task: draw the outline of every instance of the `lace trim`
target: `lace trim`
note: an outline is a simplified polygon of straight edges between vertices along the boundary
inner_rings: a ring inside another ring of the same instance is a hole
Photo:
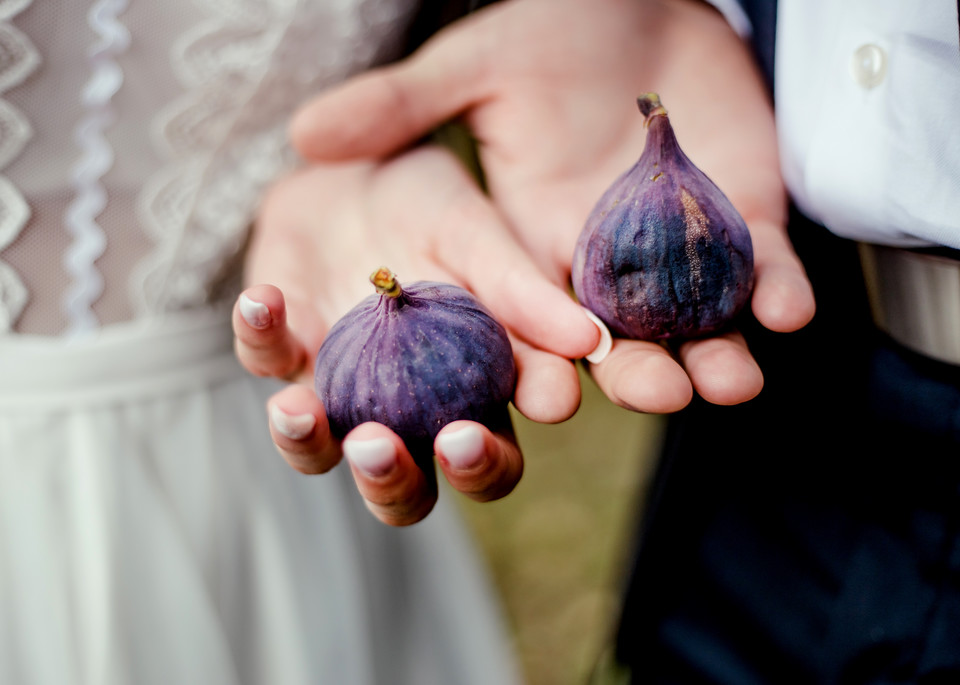
[[[91,308],[103,291],[103,278],[95,266],[96,259],[101,256],[106,246],[105,234],[96,220],[106,205],[107,194],[99,179],[113,166],[114,153],[104,134],[117,118],[111,102],[123,82],[123,73],[115,58],[128,48],[130,41],[129,33],[116,17],[127,8],[127,0],[98,0],[88,14],[88,23],[101,39],[88,54],[93,72],[82,93],[82,101],[86,114],[76,126],[75,139],[83,154],[73,170],[74,199],[66,210],[65,223],[74,240],[64,255],[64,265],[74,280],[65,292],[63,305],[68,318],[66,335],[78,335],[98,327],[99,323]]]
[[[40,55],[27,37],[7,22],[29,5],[31,0],[0,0],[0,95],[23,82],[40,64]],[[0,253],[16,239],[29,219],[31,212],[22,195],[5,176],[0,175]],[[21,112],[4,100],[0,99],[0,172],[19,155],[33,133],[29,122]],[[0,260],[0,334],[10,332],[26,305],[28,293],[21,279],[12,267]]]
[[[132,274],[131,289],[135,309],[140,315],[201,304],[207,297],[208,284],[229,251],[238,251],[259,190],[251,186],[238,151],[229,149],[225,142],[238,125],[235,117],[252,96],[289,21],[295,0],[207,0],[205,4],[213,18],[185,33],[172,49],[174,71],[188,92],[158,115],[153,127],[157,146],[170,161],[146,186],[140,197],[140,213],[146,231],[158,243],[153,253],[138,266]],[[275,172],[275,152],[261,160],[266,174]]]
[[[173,50],[175,72],[188,93],[160,115],[155,123],[156,144],[170,162],[146,187],[140,198],[141,217],[148,233],[158,242],[153,254],[134,271],[130,285],[136,311],[141,315],[199,305],[210,300],[223,270],[241,253],[259,198],[267,184],[296,163],[286,137],[287,120],[293,108],[323,84],[341,78],[373,62],[400,20],[413,11],[414,0],[372,0],[343,4],[281,0],[205,0],[212,19],[184,35]]]

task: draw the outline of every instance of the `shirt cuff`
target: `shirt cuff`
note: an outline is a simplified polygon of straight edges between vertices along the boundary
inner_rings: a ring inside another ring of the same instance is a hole
[[[719,11],[738,36],[743,39],[749,39],[752,34],[752,23],[740,4],[735,0],[704,0],[709,4]]]

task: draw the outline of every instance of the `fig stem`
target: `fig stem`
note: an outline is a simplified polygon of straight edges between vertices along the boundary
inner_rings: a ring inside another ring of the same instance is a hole
[[[641,94],[637,99],[638,108],[645,118],[645,123],[649,124],[650,120],[655,116],[667,116],[667,112],[662,104],[658,94],[652,92]]]
[[[371,274],[370,279],[379,294],[394,298],[399,297],[403,291],[394,273],[385,267],[381,267]]]

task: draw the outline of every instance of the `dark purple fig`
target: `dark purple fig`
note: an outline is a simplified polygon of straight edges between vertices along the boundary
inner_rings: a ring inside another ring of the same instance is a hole
[[[362,422],[375,421],[394,429],[420,463],[433,455],[433,441],[440,429],[453,420],[466,419],[477,421],[495,429],[509,424],[508,404],[513,395],[517,375],[511,345],[503,327],[469,291],[446,283],[420,281],[401,287],[392,272],[383,268],[370,275],[378,293],[363,300],[332,327],[318,353],[315,372],[315,391],[325,406],[332,433],[340,439]]]
[[[647,93],[637,100],[647,128],[645,147],[637,163],[619,177],[603,195],[588,218],[576,245],[572,268],[573,288],[581,304],[598,316],[620,337],[649,340],[698,337],[721,329],[735,317],[750,299],[754,280],[752,239],[742,218],[724,194],[680,149],[666,111],[655,93]]]

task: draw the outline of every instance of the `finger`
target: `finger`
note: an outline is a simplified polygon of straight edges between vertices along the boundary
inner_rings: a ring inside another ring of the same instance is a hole
[[[754,314],[759,322],[770,330],[778,332],[791,332],[802,328],[813,318],[815,311],[815,302],[812,288],[801,262],[794,251],[785,231],[780,227],[751,225],[755,256],[755,283],[751,306]]]
[[[300,154],[309,159],[335,161],[365,157],[380,157],[397,151],[416,141],[438,125],[450,119],[484,96],[486,89],[484,71],[490,60],[485,57],[486,45],[483,32],[464,30],[462,24],[475,21],[471,16],[439,34],[408,59],[392,65],[369,71],[326,91],[300,109],[292,118],[289,133],[291,141]]]
[[[540,423],[559,423],[572,417],[578,409],[581,399],[580,382],[575,363],[569,359],[535,348],[522,341],[515,339],[511,341],[517,366],[518,380],[513,401],[517,410],[528,419]]]
[[[525,254],[503,255],[502,259],[489,262],[485,268],[480,264],[466,274],[468,287],[483,301],[495,308],[498,318],[511,330],[538,348],[568,359],[578,359],[590,354],[600,342],[600,333],[597,327],[585,314],[583,310],[567,293],[548,280]],[[479,244],[476,248],[479,252],[488,248]],[[484,243],[484,238],[478,238],[477,243]]]
[[[497,318],[513,332],[535,346],[570,359],[583,357],[597,346],[599,339],[599,331],[565,290],[549,279],[521,246],[507,226],[503,217],[477,187],[446,150],[424,148],[413,153],[434,178],[445,179],[442,186],[435,184],[429,187],[400,183],[397,188],[406,200],[419,206],[436,208],[428,219],[432,225],[430,250],[441,264],[492,309]],[[412,199],[426,192],[420,203]],[[422,222],[425,218],[417,216],[415,220]]]
[[[523,461],[521,452],[511,431],[507,434],[494,433],[481,424],[468,421],[455,421],[442,428],[435,441],[436,454],[441,468],[450,484],[457,490],[471,499],[481,502],[491,501],[504,497],[512,491],[520,480],[523,470]]]
[[[280,290],[270,285],[259,285],[247,289],[237,298],[232,315],[236,356],[247,370],[254,375],[282,378],[291,378],[303,369],[307,360],[307,352],[304,346],[288,326],[286,304]]]
[[[679,345],[678,354],[681,362],[691,380],[694,390],[708,402],[720,405],[733,405],[748,401],[758,395],[764,385],[762,372],[751,354],[742,335],[737,332],[729,332],[699,340],[688,341]]]
[[[339,442],[331,434],[323,405],[307,385],[293,384],[275,394],[267,403],[271,436],[279,452],[291,467],[304,474],[324,474],[339,463],[341,454]]]
[[[288,328],[311,357],[316,353],[326,333],[328,322],[336,319],[318,308],[319,274],[330,270],[330,265],[325,269],[318,269],[320,232],[318,226],[341,219],[337,205],[328,197],[331,193],[324,182],[330,169],[316,167],[298,172],[271,187],[262,199],[245,266],[246,277],[253,283],[269,283],[281,292]],[[323,236],[323,244],[329,249],[340,249],[336,234]],[[363,172],[363,165],[355,164],[345,173],[353,180]],[[349,195],[353,188],[349,185],[339,193]],[[318,222],[318,212],[326,218]]]
[[[665,347],[654,342],[616,339],[609,353],[602,361],[590,364],[591,372],[598,386],[609,399],[620,406],[639,412],[660,414],[678,411],[689,403],[693,395],[693,386],[687,374]]]
[[[355,481],[368,509],[380,520],[388,525],[405,526],[418,522],[428,515],[437,501],[437,488],[435,474],[426,473],[418,466],[400,438],[383,425],[370,422],[357,426],[345,438],[342,445],[343,451],[351,467]]]

